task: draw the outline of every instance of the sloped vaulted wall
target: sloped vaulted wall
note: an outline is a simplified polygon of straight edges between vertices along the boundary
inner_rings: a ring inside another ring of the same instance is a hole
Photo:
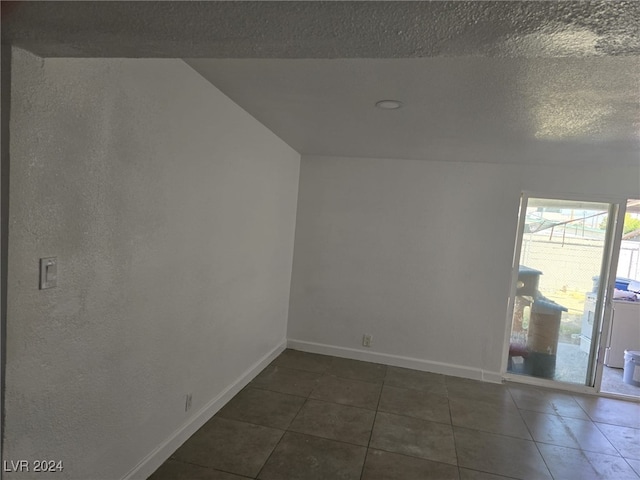
[[[14,48],[12,71],[11,163],[5,436],[4,459],[60,459],[65,467],[56,479],[121,479],[164,442],[180,439],[180,429],[214,409],[284,346],[287,319],[300,156],[180,60],[74,59],[42,59]],[[38,291],[38,258],[58,256],[58,287]],[[185,414],[185,394],[193,393],[193,408]]]

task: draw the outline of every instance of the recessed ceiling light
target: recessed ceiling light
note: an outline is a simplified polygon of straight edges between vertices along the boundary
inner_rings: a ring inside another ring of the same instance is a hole
[[[395,100],[381,100],[375,103],[376,107],[387,110],[392,110],[401,108],[403,105],[403,103],[399,101]]]

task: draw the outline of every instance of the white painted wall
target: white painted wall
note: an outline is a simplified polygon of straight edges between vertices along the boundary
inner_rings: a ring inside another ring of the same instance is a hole
[[[128,59],[40,59],[16,48],[12,74],[11,163],[6,398],[5,460],[62,459],[65,469],[51,478],[87,480],[123,478],[165,441],[170,443],[133,476],[143,479],[186,435],[283,346],[286,330],[300,158],[298,154],[181,61]],[[58,288],[38,291],[38,258],[58,256]],[[186,392],[193,392],[193,408],[187,415],[184,410]],[[6,478],[27,478],[17,473]]]
[[[539,194],[629,195],[636,198],[640,190],[640,165],[623,168],[567,168],[367,158],[302,157],[288,336],[290,345],[310,351],[322,352],[495,381],[499,379],[506,322],[506,314],[520,193],[527,189]],[[363,332],[374,336],[372,349],[361,346]]]

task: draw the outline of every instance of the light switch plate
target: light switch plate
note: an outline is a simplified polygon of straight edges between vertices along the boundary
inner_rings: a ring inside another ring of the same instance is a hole
[[[57,286],[57,257],[49,257],[45,258],[40,258],[40,289],[47,289],[52,288]]]

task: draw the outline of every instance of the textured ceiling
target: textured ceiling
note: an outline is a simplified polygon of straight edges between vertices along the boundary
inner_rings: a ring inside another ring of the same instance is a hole
[[[639,138],[640,128],[640,63],[627,57],[518,59],[471,57],[438,57],[417,59],[309,59],[305,60],[275,59],[189,59],[189,64],[298,151],[308,154],[325,155],[502,162],[506,163],[558,161],[567,163],[640,162]],[[386,111],[374,108],[375,101],[387,98],[402,100],[403,109]]]
[[[3,2],[3,40],[22,46],[42,56],[266,58],[396,58],[449,55],[528,56],[552,56],[639,55],[640,3],[635,1],[553,2],[480,1],[392,2],[365,1],[361,2],[213,2],[209,1],[93,2],[51,2]]]
[[[559,162],[589,164],[636,163],[640,160],[640,2],[597,1],[593,2],[537,1],[335,2],[200,2],[196,1],[74,2],[3,2],[2,39],[42,56],[99,57],[186,57],[191,66],[302,154],[505,162]],[[400,111],[383,111],[373,108],[374,101],[395,97],[406,104]]]

